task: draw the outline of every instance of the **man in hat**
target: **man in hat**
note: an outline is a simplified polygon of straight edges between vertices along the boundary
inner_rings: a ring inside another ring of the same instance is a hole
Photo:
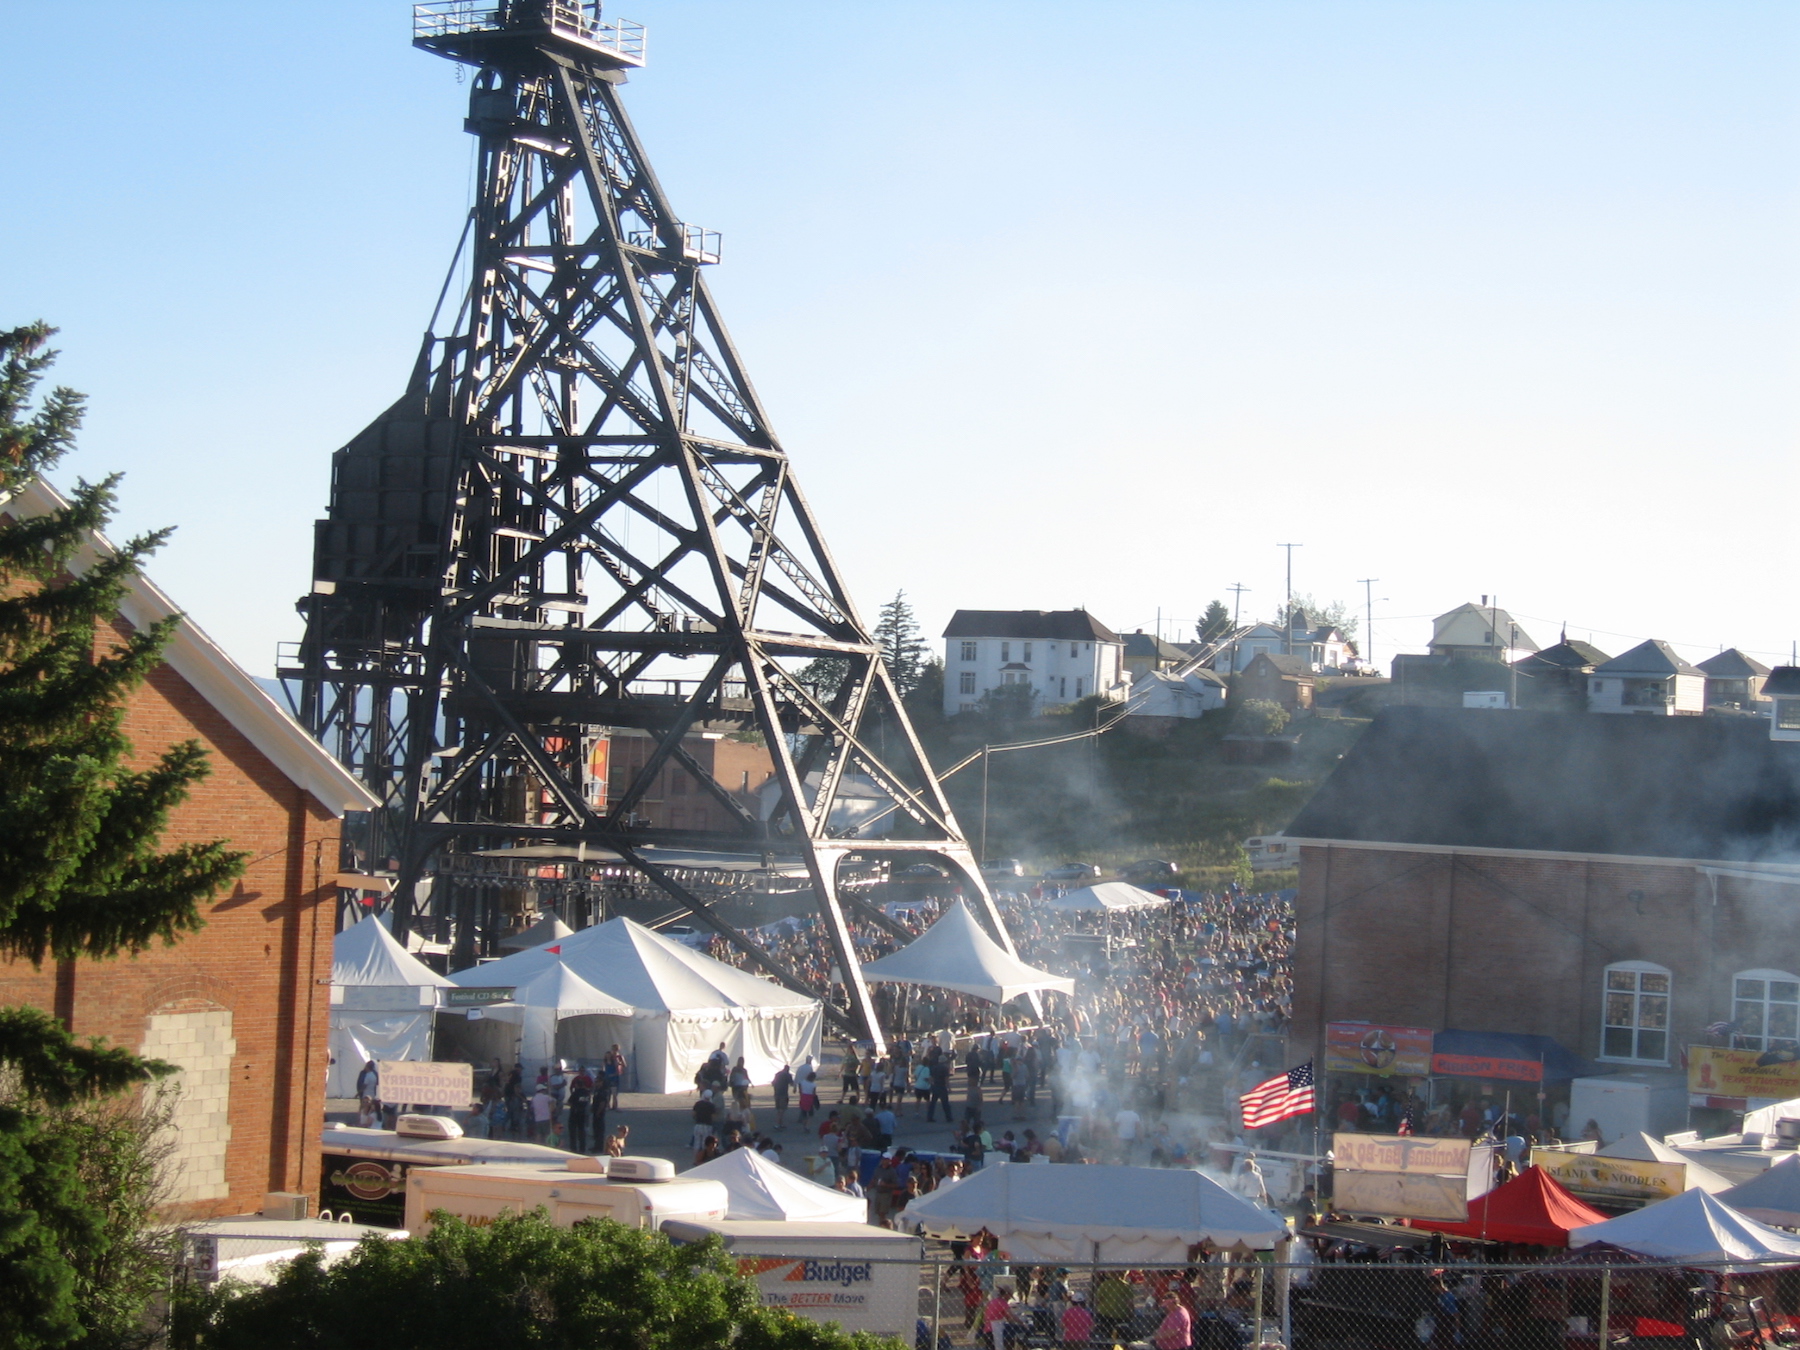
[[[1092,1336],[1094,1325],[1094,1315],[1087,1305],[1085,1292],[1080,1290],[1070,1292],[1068,1305],[1061,1314],[1059,1344],[1063,1346],[1084,1346]]]

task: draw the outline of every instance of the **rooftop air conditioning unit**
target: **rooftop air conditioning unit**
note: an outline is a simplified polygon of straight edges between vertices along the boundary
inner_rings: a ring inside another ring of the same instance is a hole
[[[455,1140],[463,1137],[463,1130],[453,1119],[443,1116],[410,1113],[398,1115],[394,1132],[401,1137],[444,1140]]]
[[[605,1173],[609,1180],[629,1182],[653,1182],[673,1180],[676,1175],[674,1165],[666,1159],[629,1156],[609,1159]]]

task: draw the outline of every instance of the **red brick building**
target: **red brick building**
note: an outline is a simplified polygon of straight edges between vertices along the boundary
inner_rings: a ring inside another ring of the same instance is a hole
[[[165,663],[129,701],[125,726],[141,765],[178,740],[197,739],[209,752],[211,774],[173,815],[163,844],[223,839],[250,856],[244,876],[206,910],[206,926],[169,947],[114,960],[0,964],[0,1004],[28,1004],[52,1010],[73,1029],[181,1066],[175,1123],[175,1213],[185,1216],[257,1212],[267,1192],[317,1193],[318,1127],[323,1113],[340,816],[348,809],[370,809],[376,802],[199,629],[184,621],[168,646]],[[148,579],[138,578],[122,608],[117,628],[123,633],[178,611]],[[15,517],[39,514],[61,503],[50,487],[33,483],[3,507]],[[110,546],[97,536],[79,567]]]
[[[1300,847],[1292,1058],[1324,1055],[1332,1023],[1512,1035],[1523,1057],[1545,1037],[1596,1069],[1680,1073],[1690,1044],[1726,1044],[1761,1052],[1800,1049],[1800,744],[1773,742],[1767,718],[1607,718],[1580,714],[1405,707],[1386,709],[1286,832]]]

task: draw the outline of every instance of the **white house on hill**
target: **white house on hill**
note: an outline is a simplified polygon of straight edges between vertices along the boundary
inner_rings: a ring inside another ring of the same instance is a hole
[[[1430,650],[1433,656],[1456,657],[1484,657],[1500,662],[1511,663],[1539,651],[1539,647],[1506,610],[1485,604],[1466,603],[1435,618]]]
[[[1705,710],[1706,674],[1680,657],[1662,640],[1650,640],[1595,668],[1587,679],[1589,712],[1664,715],[1701,715]]]
[[[946,716],[976,710],[984,693],[1004,686],[1023,684],[1033,688],[1033,710],[1039,712],[1096,694],[1112,701],[1122,700],[1130,689],[1130,677],[1124,666],[1124,643],[1118,635],[1083,610],[1055,611],[997,611],[957,610],[945,631],[944,706]]]

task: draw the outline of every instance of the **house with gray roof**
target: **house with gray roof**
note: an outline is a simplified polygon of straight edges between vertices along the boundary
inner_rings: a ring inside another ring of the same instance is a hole
[[[1763,699],[1763,686],[1770,673],[1769,667],[1734,648],[1725,650],[1699,663],[1697,668],[1705,674],[1705,703],[1707,707],[1735,708],[1748,711]]]
[[[1081,609],[1062,611],[1011,611],[957,610],[945,630],[944,713],[949,716],[976,711],[987,691],[1014,685],[1029,686],[1034,712],[1051,711],[1093,695],[1118,702],[1129,694],[1131,676],[1124,666],[1124,643],[1118,634]]]
[[[1588,706],[1589,712],[1661,715],[1701,715],[1705,709],[1705,673],[1676,654],[1667,642],[1652,639],[1594,668],[1588,679]]]

